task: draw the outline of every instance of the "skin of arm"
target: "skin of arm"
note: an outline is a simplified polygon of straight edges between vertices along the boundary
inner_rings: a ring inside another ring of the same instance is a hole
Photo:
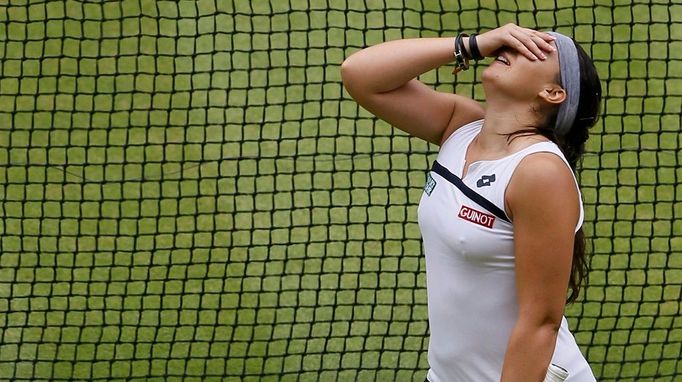
[[[454,37],[393,40],[363,49],[348,57],[341,65],[341,75],[344,86],[352,97],[362,106],[375,115],[407,133],[435,144],[440,144],[456,129],[470,122],[483,118],[484,110],[480,104],[470,98],[436,91],[423,84],[416,79],[419,75],[454,61]],[[547,58],[543,52],[555,50],[548,42],[552,40],[552,36],[512,24],[508,24],[477,36],[477,40],[480,53],[485,57],[493,56],[497,50],[504,46],[509,46],[528,58],[532,60]],[[466,50],[469,45],[469,37],[464,37],[463,43]]]
[[[521,162],[511,180],[505,196],[510,215],[514,223],[514,240],[517,296],[519,305],[519,315],[508,344],[501,378],[502,382],[543,381],[554,351],[558,331],[562,320],[571,268],[575,230],[579,215],[579,194],[571,171],[559,157],[550,153],[537,153],[529,156]]]
[[[341,66],[341,74],[344,85],[349,93],[359,104],[372,113],[392,125],[410,134],[435,144],[441,144],[456,128],[483,117],[483,107],[472,99],[454,94],[436,91],[417,80],[417,76],[453,61],[453,38],[421,38],[390,41],[366,48],[355,53],[346,59]]]

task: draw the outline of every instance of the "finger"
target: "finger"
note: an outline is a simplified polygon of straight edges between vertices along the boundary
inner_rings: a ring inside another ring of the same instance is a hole
[[[530,38],[539,48],[545,52],[553,52],[557,50],[550,43],[556,39],[555,37],[547,33],[538,31],[532,29],[526,28],[521,28],[525,34],[527,34]],[[538,57],[542,59],[539,55]]]
[[[539,48],[547,52],[553,52],[557,50],[547,41],[541,36],[539,35],[532,35],[531,38],[536,44]]]
[[[544,60],[547,58],[545,53],[542,49],[546,43],[541,39],[535,37],[537,32],[531,30],[532,34],[521,33],[520,37],[520,41],[539,59]]]
[[[505,44],[518,52],[529,59],[533,61],[537,60],[537,57],[518,39],[512,35],[511,35],[506,39]]]
[[[527,33],[530,35],[537,35],[541,37],[545,40],[556,40],[556,37],[555,37],[550,34],[549,33],[533,29],[527,28],[520,28],[522,29]]]
[[[522,54],[531,60],[542,59],[542,60],[546,59],[546,56],[532,39],[532,38],[522,31],[514,30],[510,33],[519,43],[514,48],[518,50]]]
[[[545,51],[550,52],[556,51],[555,49],[550,43],[556,40],[554,36],[544,32],[542,32],[527,28],[524,29],[534,41],[538,47]]]
[[[538,36],[540,37],[547,42],[555,41],[556,39],[556,37],[548,33],[544,32],[537,32]]]
[[[555,40],[557,39],[552,35],[546,32],[538,31],[533,29],[527,28],[523,28],[523,29],[527,34],[532,35],[536,35],[548,42]]]

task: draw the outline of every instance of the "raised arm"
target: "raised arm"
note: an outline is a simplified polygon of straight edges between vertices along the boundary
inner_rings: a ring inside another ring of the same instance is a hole
[[[372,113],[396,127],[412,135],[439,145],[445,137],[458,127],[483,117],[483,107],[470,98],[449,93],[439,92],[425,85],[415,78],[421,74],[453,61],[453,38],[424,38],[389,41],[359,51],[347,58],[343,63],[341,69],[343,82],[350,95],[362,106]]]
[[[425,85],[416,79],[419,75],[454,61],[454,37],[395,40],[383,43],[360,50],[346,59],[341,66],[341,72],[344,85],[352,97],[362,106],[372,113],[396,127],[412,135],[436,144],[440,143],[459,127],[472,121],[483,118],[484,110],[479,103],[467,97],[449,93],[439,92]],[[500,48],[506,46],[516,50],[532,59],[541,59],[545,56],[541,50],[552,50],[551,46],[547,43],[551,38],[528,37],[522,28],[511,23],[480,35],[477,40],[480,53],[485,57],[493,56]],[[469,39],[464,37],[464,46],[468,49]]]

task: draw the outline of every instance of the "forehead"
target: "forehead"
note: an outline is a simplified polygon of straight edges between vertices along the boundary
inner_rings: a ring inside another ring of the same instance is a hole
[[[552,51],[544,51],[547,58],[546,60],[540,61],[541,65],[549,71],[552,71],[557,77],[560,73],[560,56],[557,45],[553,40],[548,43],[556,50]]]

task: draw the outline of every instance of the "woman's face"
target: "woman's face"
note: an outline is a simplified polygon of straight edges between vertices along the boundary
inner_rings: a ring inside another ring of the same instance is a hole
[[[545,52],[547,58],[543,60],[538,59],[533,61],[512,48],[506,48],[499,51],[493,62],[483,71],[482,80],[487,98],[501,96],[507,97],[520,102],[533,102],[537,100],[538,94],[550,84],[556,84],[560,82],[558,52]],[[556,48],[555,42],[550,43]]]

